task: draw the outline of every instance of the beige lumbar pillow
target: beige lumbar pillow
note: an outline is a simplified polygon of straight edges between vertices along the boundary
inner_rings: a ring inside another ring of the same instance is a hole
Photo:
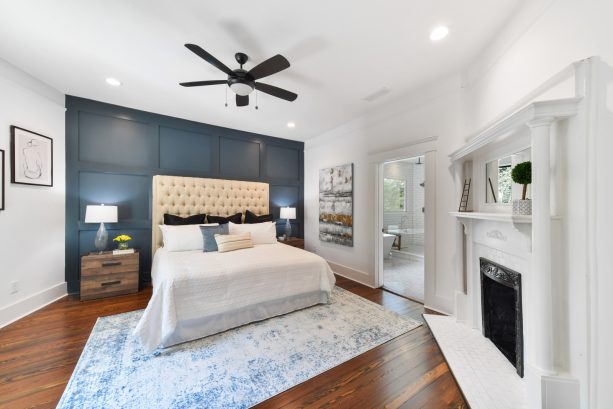
[[[241,249],[249,248],[253,247],[253,243],[251,237],[251,233],[244,233],[242,234],[231,234],[225,235],[219,234],[215,234],[215,238],[218,248],[219,253],[226,252]]]

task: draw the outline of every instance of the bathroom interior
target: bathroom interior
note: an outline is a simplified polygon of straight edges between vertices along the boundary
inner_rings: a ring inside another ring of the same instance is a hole
[[[383,193],[383,251],[384,257],[383,286],[388,290],[406,297],[423,303],[424,297],[424,238],[425,160],[424,155],[385,163],[383,167],[384,186]]]

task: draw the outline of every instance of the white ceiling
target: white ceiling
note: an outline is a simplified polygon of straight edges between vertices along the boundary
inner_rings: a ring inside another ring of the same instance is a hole
[[[65,93],[197,121],[290,139],[305,140],[346,122],[413,89],[461,70],[472,60],[502,26],[522,0],[430,0],[426,1],[392,0],[318,0],[309,1],[265,0],[256,1],[168,0],[44,0],[0,0],[0,57]],[[262,81],[296,92],[299,96],[295,102],[288,102],[259,93],[259,110],[255,111],[253,93],[250,107],[236,108],[233,94],[229,92],[229,107],[224,107],[226,86],[189,88],[179,87],[178,82],[226,78],[225,74],[205,62],[182,45],[189,42],[198,44],[232,69],[238,68],[233,54],[239,50],[251,56],[246,69],[280,52],[293,64],[290,68]],[[430,30],[440,23],[450,27],[449,37],[435,45],[429,39]],[[383,87],[391,91],[370,103],[363,100]],[[105,77],[115,77],[124,84],[114,89],[105,83]],[[295,130],[285,127],[288,120],[296,123]]]

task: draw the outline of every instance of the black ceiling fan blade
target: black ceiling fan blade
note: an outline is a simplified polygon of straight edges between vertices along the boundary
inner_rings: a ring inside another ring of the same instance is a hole
[[[238,107],[243,106],[247,106],[249,103],[249,97],[248,95],[242,96],[237,94],[236,97],[236,104]]]
[[[278,87],[263,83],[258,82],[255,84],[255,88],[260,91],[279,98],[289,101],[294,101],[298,95],[294,93]]]
[[[290,67],[289,61],[283,56],[278,54],[268,59],[251,69],[248,73],[250,75],[256,80],[276,73],[286,69]]]
[[[181,86],[188,87],[205,86],[214,85],[227,84],[227,80],[213,80],[209,81],[200,81],[186,82],[180,83]]]
[[[189,43],[185,45],[188,49],[196,54],[212,65],[229,75],[235,75],[233,71],[206,51],[197,45]]]

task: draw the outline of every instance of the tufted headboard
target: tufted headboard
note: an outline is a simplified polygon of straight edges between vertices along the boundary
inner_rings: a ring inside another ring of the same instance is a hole
[[[227,216],[240,212],[244,213],[247,209],[257,214],[269,214],[269,185],[265,183],[203,178],[155,175],[153,179],[152,194],[152,257],[158,248],[162,246],[162,234],[158,226],[163,223],[163,214],[168,213],[185,217],[191,215],[204,213],[212,215]]]

